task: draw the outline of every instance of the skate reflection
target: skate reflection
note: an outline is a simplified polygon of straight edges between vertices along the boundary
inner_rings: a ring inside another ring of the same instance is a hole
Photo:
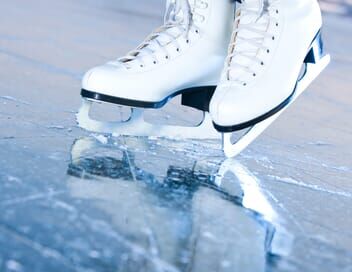
[[[274,255],[287,255],[290,248],[289,236],[279,224],[276,213],[260,189],[258,180],[244,166],[233,160],[227,160],[222,163],[214,164],[193,161],[187,162],[177,160],[176,156],[166,161],[158,156],[147,156],[143,153],[122,150],[111,143],[101,144],[93,138],[85,138],[76,141],[72,149],[72,156],[68,171],[69,177],[68,184],[71,194],[76,198],[92,201],[97,208],[111,217],[113,228],[125,239],[126,247],[124,252],[116,252],[119,271],[139,271],[142,267],[144,271],[267,271]]]

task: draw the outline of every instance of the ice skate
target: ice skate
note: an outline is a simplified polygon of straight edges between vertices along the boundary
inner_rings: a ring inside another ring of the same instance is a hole
[[[310,84],[324,69],[330,61],[329,55],[324,55],[321,34],[322,18],[317,0],[246,0],[237,3],[235,23],[228,56],[220,82],[215,92],[210,105],[210,112],[217,130],[223,133],[223,142],[225,154],[229,157],[234,157],[244,149],[262,133]],[[235,139],[237,133],[242,135]]]
[[[216,138],[221,137],[213,127],[211,118],[208,113],[210,101],[220,77],[231,36],[231,31],[234,15],[234,4],[230,1],[206,0],[168,0],[167,5],[164,25],[151,34],[137,49],[129,53],[124,57],[93,69],[87,72],[83,79],[81,95],[83,99],[83,104],[76,118],[80,126],[88,130],[103,133],[111,133],[117,135],[199,138]],[[204,112],[203,121],[194,127],[182,127],[152,124],[144,121],[144,108],[161,108],[172,98],[182,94],[182,105],[188,106]],[[90,109],[93,102],[113,103],[119,105],[131,107],[131,115],[127,121],[115,122],[102,122],[91,119],[89,115]]]

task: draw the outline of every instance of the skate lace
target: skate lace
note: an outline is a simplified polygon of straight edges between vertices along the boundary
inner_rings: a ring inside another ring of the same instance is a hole
[[[146,65],[143,57],[149,55],[152,59],[152,63],[156,64],[159,62],[155,53],[162,51],[166,59],[169,59],[169,53],[165,46],[174,43],[177,51],[181,52],[181,46],[177,39],[182,36],[187,44],[191,43],[188,36],[193,23],[199,21],[204,21],[205,17],[197,12],[198,9],[204,9],[209,6],[205,0],[167,0],[166,9],[166,13],[164,19],[164,25],[158,28],[144,40],[145,41],[135,49],[123,57],[117,59],[117,62],[124,65],[128,70],[136,65],[142,67]],[[193,6],[188,2],[193,1]],[[199,33],[198,29],[195,33]]]
[[[262,50],[268,54],[270,53],[270,48],[264,45],[264,41],[268,38],[275,40],[275,35],[267,31],[268,26],[271,21],[276,20],[273,14],[279,14],[278,6],[279,0],[260,0],[261,9],[250,7],[244,0],[243,3],[238,3],[238,7],[236,11],[236,17],[234,23],[234,29],[230,43],[228,56],[226,62],[226,76],[228,81],[246,86],[247,82],[243,80],[244,75],[251,74],[253,78],[257,76],[256,72],[253,68],[254,64],[265,65],[264,61],[259,56],[259,54]],[[278,28],[279,22],[275,21],[275,24]],[[244,37],[243,33],[248,37]]]

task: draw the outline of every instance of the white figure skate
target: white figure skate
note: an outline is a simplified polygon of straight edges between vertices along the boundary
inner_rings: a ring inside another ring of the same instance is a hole
[[[217,88],[210,105],[210,112],[217,130],[223,133],[223,142],[225,154],[229,157],[234,157],[244,149],[262,133],[311,83],[329,63],[330,59],[329,55],[324,56],[321,35],[322,18],[317,0],[246,0],[237,2],[236,15],[233,34],[229,49],[229,53],[222,76],[221,81]],[[237,141],[233,139],[236,131],[246,132]]]
[[[135,50],[117,60],[95,68],[87,72],[83,79],[81,96],[83,97],[83,104],[77,116],[78,123],[81,127],[91,131],[103,133],[111,133],[116,136],[123,135],[165,137],[177,138],[181,137],[190,138],[221,138],[220,134],[214,129],[211,118],[208,113],[210,100],[218,83],[226,56],[228,44],[230,40],[235,7],[233,1],[205,0],[168,0],[164,25],[153,33]],[[204,117],[202,123],[194,127],[181,127],[150,124],[143,119],[144,108],[160,108],[166,104],[168,100],[177,95],[182,95],[182,105],[192,107],[204,112]],[[91,106],[94,101],[112,103],[131,107],[131,117],[125,122],[102,122],[91,119],[89,115]]]

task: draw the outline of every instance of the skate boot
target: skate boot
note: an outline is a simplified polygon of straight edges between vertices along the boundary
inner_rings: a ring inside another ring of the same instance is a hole
[[[83,99],[83,104],[77,116],[79,126],[92,131],[110,133],[119,135],[178,137],[203,138],[215,138],[220,136],[212,125],[212,121],[206,112],[209,108],[210,99],[214,92],[221,75],[223,64],[226,58],[228,45],[230,41],[234,16],[235,4],[228,0],[221,1],[217,0],[168,0],[167,5],[164,25],[151,34],[137,49],[118,59],[88,71],[83,79],[81,95]],[[176,127],[155,125],[144,121],[143,114],[145,108],[162,108],[172,97],[182,94],[182,104],[205,112],[202,125],[186,129],[181,129]],[[90,119],[89,112],[93,101],[112,103],[131,107],[131,117],[125,122],[100,122]]]
[[[210,107],[210,112],[217,130],[224,133],[223,139],[224,149],[227,156],[232,157],[236,155],[246,147],[270,125],[283,111],[291,103],[297,98],[329,63],[331,57],[323,55],[321,35],[322,19],[320,10],[317,0],[243,0],[237,2],[233,35],[230,43],[228,56],[220,82],[212,99]],[[233,139],[234,131],[241,131],[243,136],[237,141]]]

